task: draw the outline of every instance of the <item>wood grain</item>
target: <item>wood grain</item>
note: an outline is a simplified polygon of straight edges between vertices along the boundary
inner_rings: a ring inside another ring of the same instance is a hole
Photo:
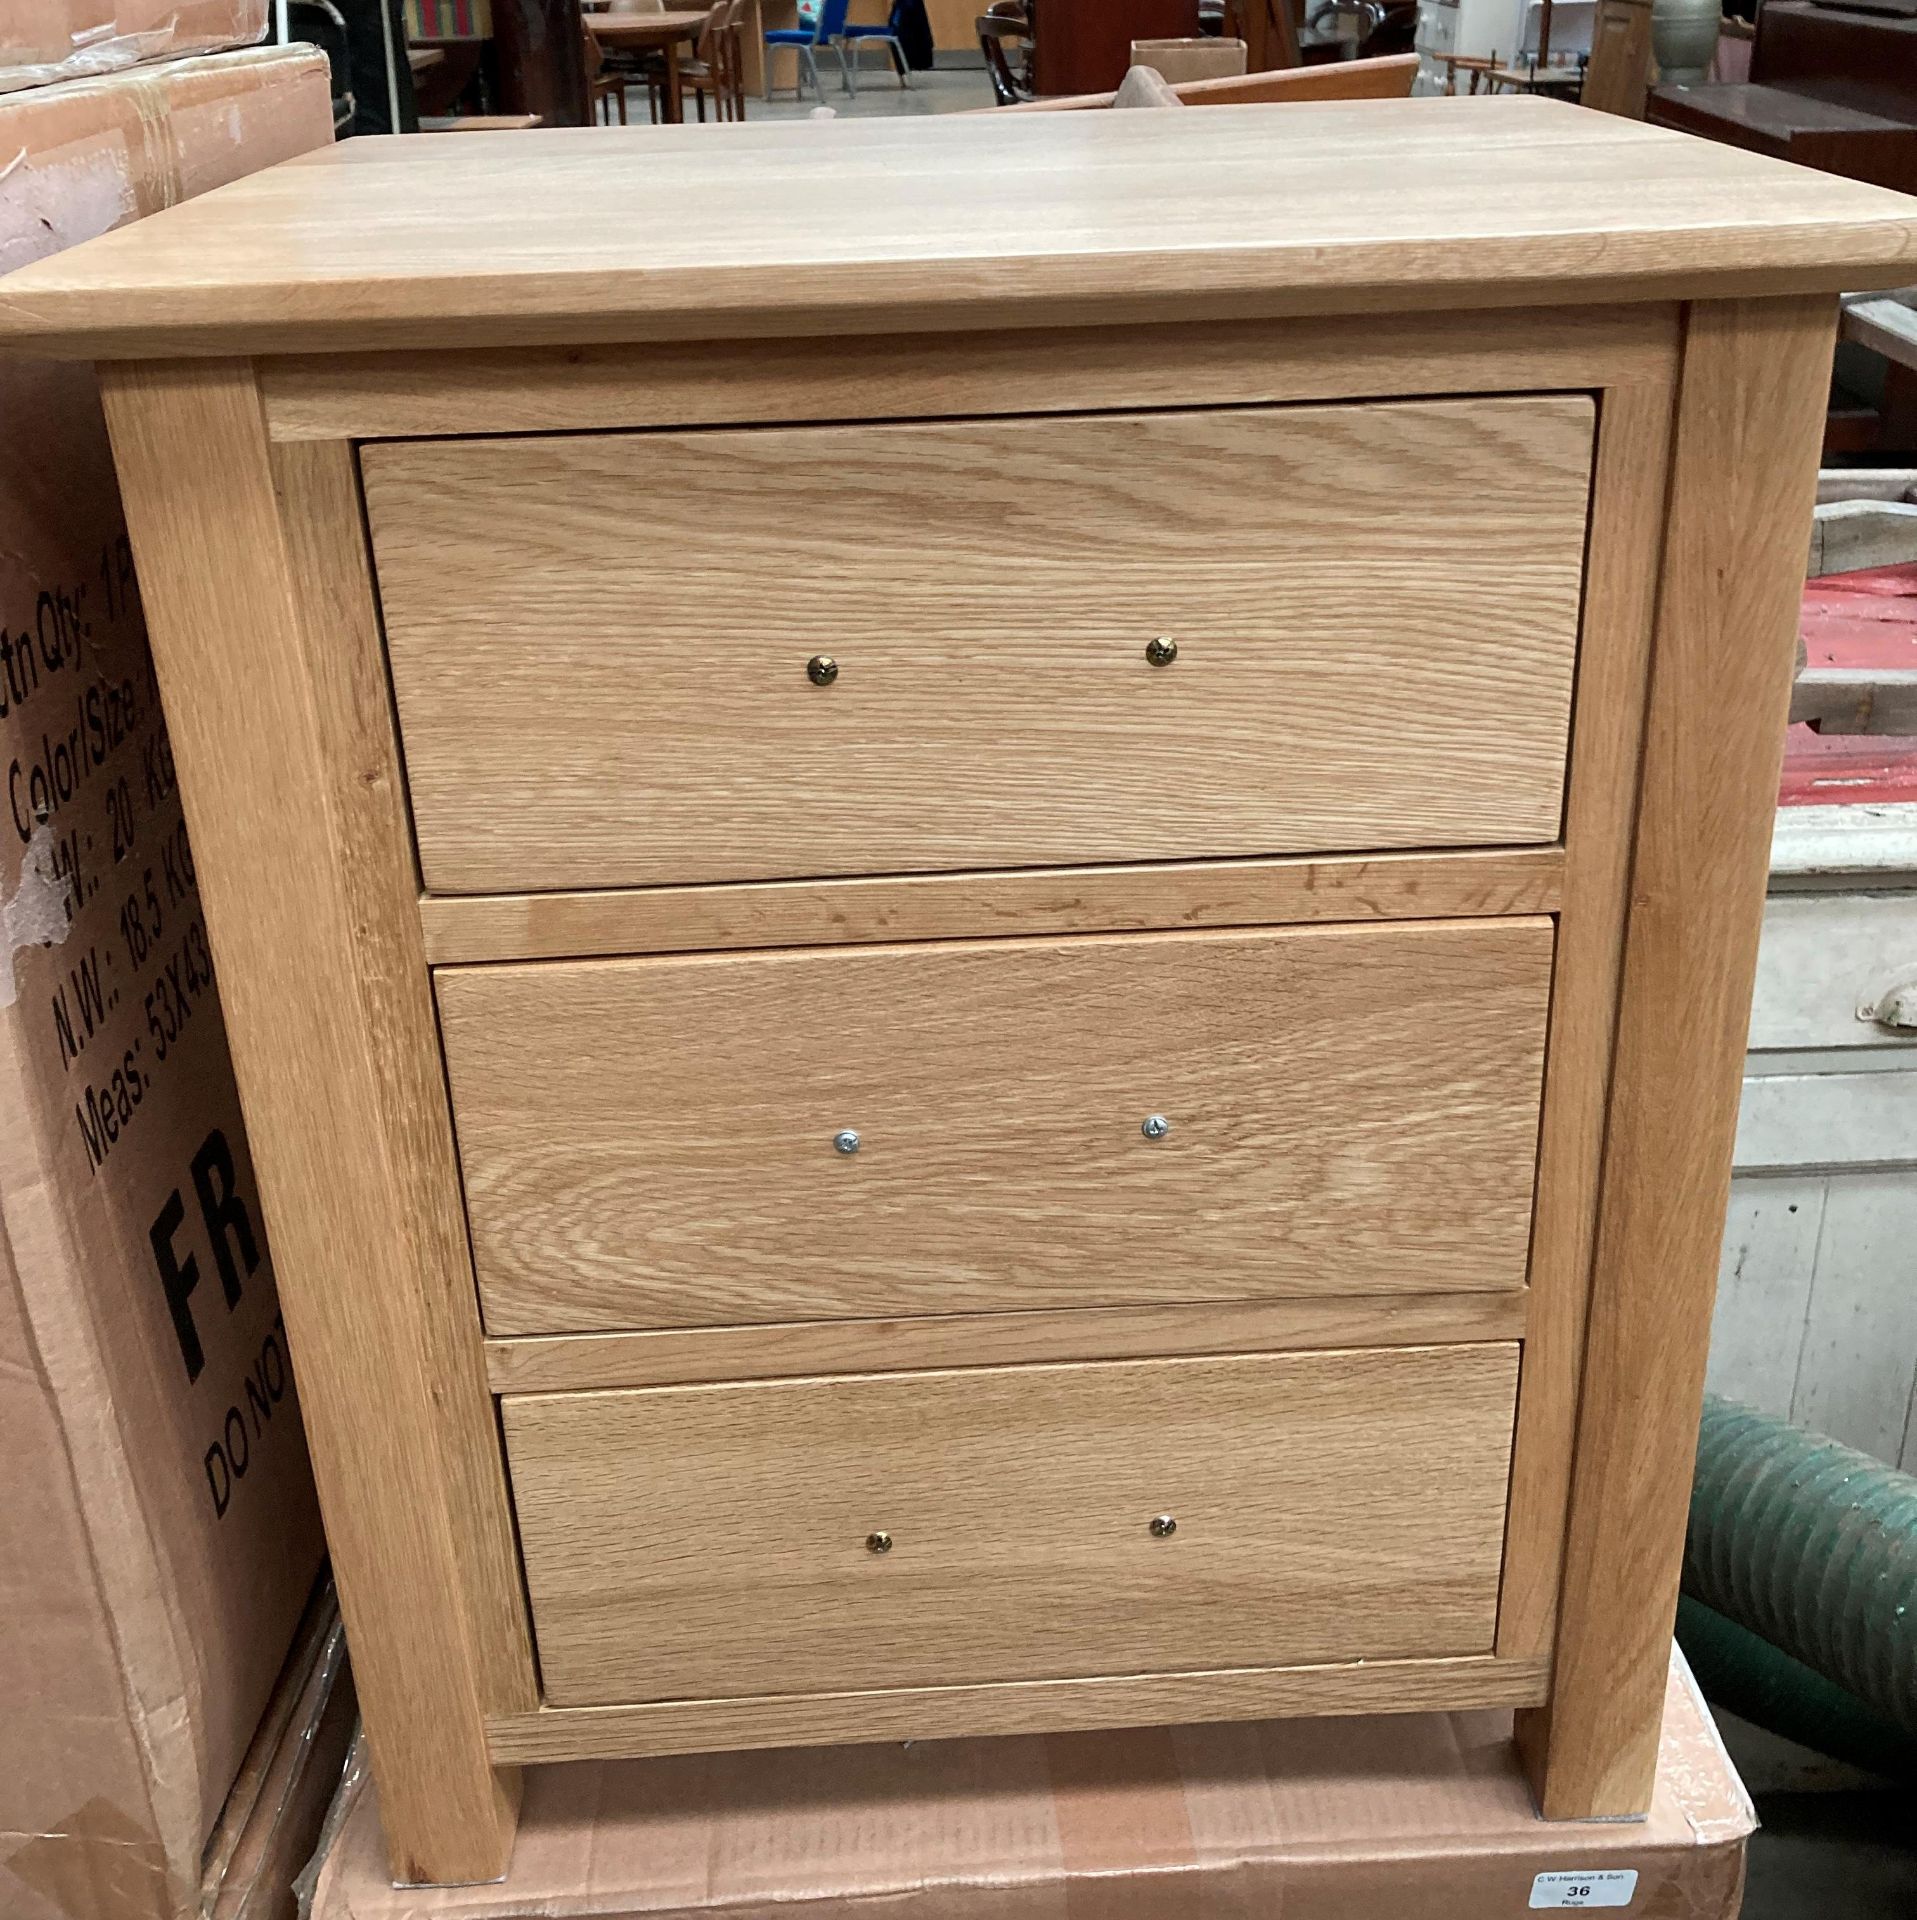
[[[331,778],[342,878],[350,891],[369,1058],[380,1073],[389,1131],[383,1144],[400,1211],[392,1225],[411,1245],[410,1277],[430,1352],[435,1409],[448,1483],[447,1513],[471,1619],[481,1699],[489,1711],[532,1705],[538,1688],[494,1409],[487,1394],[471,1263],[432,995],[420,935],[408,912],[410,835],[353,455],[344,443],[273,448],[270,456],[286,542],[290,580],[307,639],[303,661]]]
[[[1812,298],[1697,305],[1685,333],[1639,802],[1552,1701],[1520,1726],[1542,1810],[1553,1819],[1634,1813],[1647,1806],[1655,1773],[1663,1666],[1675,1605],[1718,1250],[1722,1231],[1802,576],[1801,539],[1810,516],[1836,317],[1835,303]]]
[[[1276,1716],[1432,1712],[1535,1705],[1548,1691],[1548,1670],[1543,1662],[1464,1657],[909,1689],[679,1702],[605,1708],[547,1709],[496,1718],[491,1724],[492,1751],[501,1760],[527,1763],[819,1744],[850,1744],[1124,1726],[1243,1720]]]
[[[471,1452],[489,1409],[469,1293],[461,1327],[447,1311],[465,1282],[426,972],[404,864],[405,828],[391,736],[371,648],[341,648],[360,588],[333,550],[329,500],[352,499],[342,451],[315,450],[275,472],[249,367],[208,363],[104,370],[103,390],[168,717],[308,1435],[397,1875],[406,1879],[489,1879],[510,1857],[517,1780],[490,1764],[483,1715],[530,1704],[530,1688],[501,1685],[493,1544]],[[293,550],[274,495],[280,480],[304,523]]]
[[[419,905],[428,958],[433,964],[676,952],[792,945],[820,946],[965,937],[1290,924],[1376,919],[1519,916],[1555,912],[1560,902],[1564,858],[1560,848],[1162,863],[1003,872],[508,895],[423,896]]]
[[[1558,831],[1591,456],[1591,400],[1567,396],[900,426],[377,444],[362,462],[424,880],[438,893],[1555,840]],[[1169,667],[1149,664],[1146,644],[1166,634],[1180,650]],[[837,661],[833,685],[808,682],[813,656]]]
[[[502,1413],[547,1703],[556,1706],[917,1686],[1489,1652],[1494,1624],[1518,1355],[1508,1346],[1247,1356],[894,1375],[505,1398]],[[1171,1516],[1176,1532],[1155,1538],[1153,1516]]]
[[[1432,98],[1151,113],[956,115],[746,124],[715,137],[697,127],[549,129],[437,140],[362,140],[278,167],[16,271],[0,296],[0,335],[85,358],[367,347],[418,348],[756,334],[822,337],[946,327],[1526,305],[1892,286],[1917,277],[1917,226],[1909,202],[1885,190],[1670,132],[1537,99]]]
[[[1358,331],[1342,319],[906,334],[862,340],[857,354],[821,353],[813,340],[697,341],[447,353],[440,351],[281,355],[260,364],[269,422],[276,438],[357,438],[823,421],[1321,401],[1401,394],[1487,393],[1591,388],[1662,375],[1678,315],[1673,304],[1510,313],[1372,314]]]
[[[481,1295],[494,1334],[1213,1299],[1516,1288],[1524,1282],[1552,941],[1547,920],[1274,932],[1166,934],[440,970],[436,979]],[[1165,1139],[1142,1136],[1149,1114],[1171,1120]],[[844,1128],[861,1136],[857,1153],[833,1150]]]
[[[496,1393],[575,1391],[859,1371],[901,1371],[938,1367],[1355,1346],[1376,1347],[1520,1340],[1525,1334],[1530,1297],[1524,1290],[1498,1293],[1381,1296],[1169,1307],[1086,1309],[811,1322],[632,1333],[598,1333],[493,1339],[486,1344],[489,1378]]]
[[[1671,339],[1665,383],[1609,390],[1602,399],[1567,812],[1567,859],[1556,952],[1531,1270],[1534,1299],[1524,1356],[1498,1649],[1510,1656],[1545,1655],[1554,1640],[1615,1021],[1651,631],[1654,617],[1676,378],[1676,338]]]

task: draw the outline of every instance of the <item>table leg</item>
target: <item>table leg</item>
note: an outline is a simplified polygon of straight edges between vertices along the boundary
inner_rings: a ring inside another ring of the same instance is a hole
[[[766,70],[766,50],[763,37],[766,24],[762,0],[748,0],[740,30],[742,38],[742,66],[741,83],[745,94],[764,97]]]
[[[755,46],[759,64],[756,73],[752,66],[753,52],[748,53],[748,84],[769,101],[776,91],[789,86],[797,93],[799,85],[799,65],[796,52],[786,45],[770,50],[764,44],[763,33],[768,30],[793,28],[799,24],[798,0],[752,0],[759,16],[753,30],[756,36]]]
[[[546,125],[592,125],[594,118],[577,0],[500,0],[492,14],[500,112],[541,114]]]
[[[680,69],[678,43],[670,40],[664,47],[664,100],[663,117],[666,124],[678,124],[683,122],[683,92]]]

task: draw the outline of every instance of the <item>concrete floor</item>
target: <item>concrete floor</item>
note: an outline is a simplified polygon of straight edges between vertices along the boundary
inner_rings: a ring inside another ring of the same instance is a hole
[[[1743,1920],[1907,1920],[1917,1913],[1917,1816],[1908,1790],[1890,1789],[1873,1791],[1759,1793],[1754,1798],[1762,1826],[1751,1842]]]
[[[1895,1787],[1770,1734],[1718,1709],[1718,1729],[1763,1823],[1751,1842],[1743,1920],[1910,1920],[1917,1915],[1917,1819],[1909,1789]]]
[[[818,57],[827,105],[837,117],[915,117],[990,107],[994,101],[983,65],[945,66],[911,74],[911,86],[902,88],[883,48],[868,48],[861,55],[857,94],[849,97],[843,89],[837,58],[828,51]],[[772,102],[750,97],[747,103],[747,121],[767,119],[801,119],[818,110],[818,99],[808,90],[803,99],[795,100],[790,90],[781,90]]]
[[[846,95],[836,55],[828,51],[818,61],[828,109],[837,117],[915,117],[990,108],[994,101],[982,63],[952,64],[912,74],[910,87],[902,87],[883,49],[868,48],[861,56],[857,95]],[[787,86],[770,101],[749,94],[746,104],[746,122],[803,120],[819,111],[819,102],[809,89],[799,100]],[[632,124],[644,124],[648,116],[645,87],[636,85],[627,88],[627,109]],[[691,119],[696,111],[688,93],[687,114]]]

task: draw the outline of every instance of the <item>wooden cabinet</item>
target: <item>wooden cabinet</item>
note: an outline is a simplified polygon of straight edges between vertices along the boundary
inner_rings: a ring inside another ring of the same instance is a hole
[[[1214,113],[1041,115],[392,142],[294,162],[8,277],[0,340],[98,360],[397,1877],[486,1881],[508,1862],[519,1763],[708,1748],[1317,1713],[1512,1706],[1546,1814],[1640,1812],[1652,1774],[1836,291],[1907,281],[1917,218],[1887,192],[1543,101],[1440,99]]]
[[[1199,32],[1198,0],[1034,0],[1034,83],[1040,95],[1093,93],[1115,89],[1130,64],[1130,44],[1137,39],[1193,36]]]

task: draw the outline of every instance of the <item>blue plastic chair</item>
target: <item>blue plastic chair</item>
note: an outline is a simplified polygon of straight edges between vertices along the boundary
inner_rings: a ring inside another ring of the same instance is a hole
[[[825,105],[825,96],[816,61],[816,48],[832,44],[839,57],[843,84],[848,94],[854,89],[843,43],[850,0],[820,0],[816,14],[810,26],[803,23],[797,28],[768,29],[763,35],[768,52],[777,47],[788,46],[795,49],[802,68],[800,82],[795,90],[802,95],[805,76],[809,75],[812,85],[821,105]],[[771,77],[768,63],[765,90],[766,99],[771,99]]]
[[[893,0],[885,24],[848,24],[843,27],[841,42],[845,55],[849,55],[850,90],[856,95],[860,53],[864,44],[878,44],[887,48],[902,88],[911,86],[912,82],[901,39],[901,21],[910,0]]]

